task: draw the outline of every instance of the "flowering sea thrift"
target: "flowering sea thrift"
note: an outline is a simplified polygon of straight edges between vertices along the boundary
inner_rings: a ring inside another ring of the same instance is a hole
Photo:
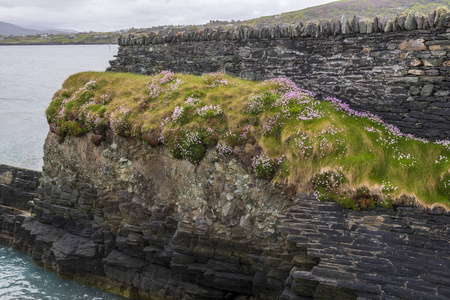
[[[89,81],[89,82],[85,84],[85,89],[88,90],[95,90],[97,86],[97,82],[94,80],[93,80]]]
[[[183,115],[185,112],[185,108],[181,106],[177,106],[177,108],[176,106],[172,115],[172,120],[175,122],[179,120]]]
[[[189,108],[192,107],[193,107],[201,103],[201,100],[197,98],[192,97],[188,97],[185,101],[185,106]]]
[[[206,73],[202,75],[203,80],[212,88],[214,87],[227,86],[232,86],[232,84],[225,78],[225,74],[226,74],[225,70],[221,70],[216,72],[210,73]]]
[[[116,135],[122,136],[126,135],[126,131],[130,129],[130,125],[128,119],[130,112],[130,111],[126,106],[122,105],[113,112],[110,116],[110,128],[115,136]]]
[[[247,125],[244,129],[242,133],[241,134],[238,139],[240,143],[241,142],[248,142],[250,139],[249,133],[251,126],[249,125]]]
[[[174,80],[175,74],[169,70],[163,70],[158,74],[163,76],[159,81],[160,84],[166,83],[171,81]]]
[[[393,193],[399,188],[393,185],[388,181],[383,181],[381,187],[380,187],[384,195],[389,199],[391,199],[393,195]]]
[[[257,114],[263,111],[264,103],[264,99],[263,101],[264,94],[261,93],[261,94],[254,95],[250,97],[248,102],[247,104],[247,108],[246,112],[252,114]]]
[[[108,94],[105,94],[101,95],[98,102],[96,103],[100,104],[104,104],[103,105],[107,104],[112,101],[113,97],[113,96]]]
[[[271,176],[275,168],[274,164],[273,163],[270,159],[270,158],[262,154],[261,155],[254,157],[252,163],[252,167],[255,173],[258,177],[265,178]]]
[[[162,71],[158,74],[153,75],[149,77],[149,81],[146,88],[147,95],[150,100],[153,100],[158,98],[165,93],[168,96],[170,96],[177,91],[179,87],[182,83],[181,79],[176,79],[175,75],[176,74],[168,70],[164,70],[166,71]]]
[[[221,156],[229,156],[231,155],[233,151],[232,147],[226,144],[226,142],[218,142],[216,147],[218,155]]]
[[[223,112],[221,108],[219,106],[215,105],[208,105],[210,106],[205,106],[197,109],[195,113],[203,117],[211,117],[221,115]]]

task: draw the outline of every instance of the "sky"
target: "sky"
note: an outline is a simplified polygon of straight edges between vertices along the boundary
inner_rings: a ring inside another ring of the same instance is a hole
[[[144,28],[161,25],[183,25],[204,24],[212,20],[244,20],[298,10],[327,3],[334,2],[335,0],[207,0],[77,0],[0,0],[0,21],[6,22],[29,28],[33,25],[38,25],[42,27],[52,27],[82,31],[93,31],[104,32],[132,28]]]

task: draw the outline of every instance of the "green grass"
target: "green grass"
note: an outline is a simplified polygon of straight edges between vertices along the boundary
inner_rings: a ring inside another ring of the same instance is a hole
[[[0,45],[18,45],[22,44],[33,45],[41,45],[54,44],[58,45],[73,44],[117,44],[120,33],[94,33],[77,33],[73,35],[77,38],[70,38],[71,35],[67,34],[62,34],[48,35],[48,39],[42,39],[39,35],[16,36],[3,36],[4,40],[0,40]],[[107,37],[103,37],[104,34]]]
[[[257,26],[283,23],[288,24],[293,24],[301,22],[306,23],[322,20],[341,19],[342,15],[348,18],[355,16],[368,19],[372,19],[376,16],[386,17],[392,19],[403,13],[408,13],[412,11],[417,13],[426,15],[441,6],[450,7],[450,0],[437,0],[433,1],[427,0],[418,0],[414,1],[404,0],[343,0],[296,11],[288,12],[273,16],[266,16],[254,19],[243,21],[242,24],[246,25]]]
[[[98,146],[111,129],[115,135],[127,138],[141,139],[153,146],[163,143],[167,146],[174,157],[188,160],[195,164],[199,163],[207,149],[218,146],[218,153],[223,156],[234,155],[254,170],[257,176],[271,180],[281,188],[299,191],[316,191],[320,199],[333,199],[346,207],[357,209],[378,206],[387,207],[404,195],[416,197],[416,205],[429,206],[437,204],[450,208],[450,147],[398,134],[394,129],[390,129],[381,121],[373,117],[358,116],[339,109],[339,102],[317,100],[312,93],[297,89],[290,80],[253,82],[227,76],[219,72],[201,77],[182,74],[164,73],[150,77],[132,74],[84,72],[69,77],[55,96],[47,111],[47,117],[51,130],[56,133],[62,142],[67,135],[79,136],[92,131],[91,141]]]

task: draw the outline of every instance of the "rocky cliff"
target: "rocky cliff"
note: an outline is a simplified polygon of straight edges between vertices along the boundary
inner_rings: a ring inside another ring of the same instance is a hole
[[[364,211],[343,210],[334,202],[321,202],[302,193],[289,199],[267,181],[257,179],[235,158],[220,158],[211,149],[198,166],[172,157],[164,147],[151,147],[135,140],[109,136],[98,148],[91,143],[88,136],[78,138],[68,137],[60,145],[54,133],[49,133],[45,145],[44,168],[41,181],[40,195],[28,203],[32,215],[14,208],[14,202],[0,208],[1,241],[28,252],[37,263],[55,271],[61,276],[96,286],[131,298],[150,299],[313,299],[374,299],[447,299],[450,295],[448,274],[446,270],[450,267],[449,226],[450,215],[438,208],[426,211],[404,206],[389,210],[375,209]]]

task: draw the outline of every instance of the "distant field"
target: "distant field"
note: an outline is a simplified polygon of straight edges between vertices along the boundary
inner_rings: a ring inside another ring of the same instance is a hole
[[[0,40],[0,45],[10,45],[29,44],[33,45],[46,44],[108,44],[116,44],[120,33],[77,33],[79,34],[74,34],[71,39],[71,35],[48,35],[47,38],[43,38],[37,35],[19,36],[2,36],[3,40]]]

